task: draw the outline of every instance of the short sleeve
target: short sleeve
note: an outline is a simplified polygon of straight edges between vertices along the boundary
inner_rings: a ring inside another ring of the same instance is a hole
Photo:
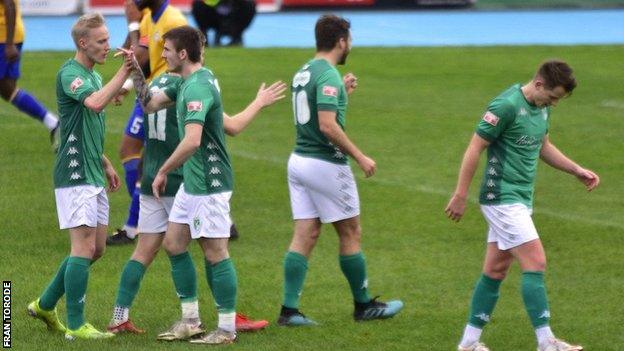
[[[186,116],[183,124],[194,123],[203,124],[210,108],[214,102],[214,97],[211,92],[211,90],[196,84],[187,86],[183,93],[183,101],[185,105]]]
[[[327,70],[318,78],[316,86],[317,108],[320,111],[337,111],[338,107],[338,98],[343,83],[339,75],[333,70]]]
[[[163,92],[171,101],[176,101],[177,99],[177,95],[182,81],[179,79],[174,79],[176,80],[171,80],[171,82],[164,87]]]
[[[144,13],[140,23],[139,32],[139,45],[144,47],[148,47],[149,43],[148,23],[149,19],[150,16],[145,14],[145,11]]]
[[[61,82],[64,93],[69,97],[82,103],[83,103],[85,99],[97,90],[93,85],[91,81],[84,76],[75,71],[71,70],[64,70],[61,74]]]
[[[512,124],[515,117],[513,105],[509,101],[502,99],[495,99],[490,104],[478,124],[476,132],[477,134],[486,140],[491,142],[495,140]]]

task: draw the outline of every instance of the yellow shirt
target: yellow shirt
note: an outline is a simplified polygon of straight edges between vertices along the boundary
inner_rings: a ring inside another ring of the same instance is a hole
[[[24,40],[24,27],[19,8],[19,0],[14,0],[16,11],[15,25],[13,42],[16,44],[22,43]],[[6,43],[6,39],[7,29],[4,4],[0,2],[0,43]]]
[[[148,47],[150,70],[150,79],[158,76],[167,70],[166,61],[161,57],[164,46],[164,41],[162,37],[165,33],[172,29],[180,26],[187,25],[187,20],[180,10],[172,6],[167,5],[164,11],[154,24],[150,10],[145,11],[141,21],[139,30],[140,36],[140,45]]]

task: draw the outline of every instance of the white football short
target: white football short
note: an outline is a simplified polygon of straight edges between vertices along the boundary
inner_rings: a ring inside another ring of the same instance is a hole
[[[138,221],[138,233],[144,234],[147,233],[162,233],[166,232],[170,212],[174,201],[174,197],[160,197],[160,200],[153,196],[140,194],[140,209]]]
[[[489,225],[488,236],[488,243],[497,243],[499,250],[507,250],[521,245],[525,243],[539,238],[538,234],[531,217],[532,210],[523,204],[517,203],[516,204],[494,205],[481,205],[481,210],[485,218]]]
[[[67,229],[81,226],[96,227],[98,224],[103,225],[108,225],[109,211],[109,207],[107,195],[104,188],[91,185],[81,185],[72,187],[60,188],[55,189],[55,195],[57,211],[60,229]]]
[[[231,223],[229,201],[232,195],[231,191],[207,195],[194,195],[186,193],[184,188],[184,184],[182,184],[176,194],[169,217],[169,221],[171,222],[189,225],[192,239],[205,238],[229,238]]]
[[[322,223],[331,223],[354,217],[360,214],[359,197],[355,180],[349,165],[336,164],[326,161],[308,157],[305,157],[292,153],[288,162],[288,182],[293,220],[319,218]]]

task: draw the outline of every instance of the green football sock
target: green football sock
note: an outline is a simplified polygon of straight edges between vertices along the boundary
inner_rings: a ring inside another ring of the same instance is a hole
[[[39,303],[39,307],[44,310],[49,311],[54,309],[58,301],[63,295],[65,293],[64,278],[68,260],[70,256],[67,256],[62,262],[55,276],[44,291],[40,298]]]
[[[490,317],[496,305],[499,295],[499,290],[502,280],[493,279],[483,274],[482,274],[475,287],[473,293],[468,324],[474,327],[481,329],[490,321]]]
[[[84,308],[89,272],[90,264],[91,260],[87,258],[72,256],[68,258],[67,265],[65,272],[64,282],[66,295],[67,321],[67,327],[71,330],[75,330],[81,327],[84,323]]]
[[[182,302],[197,300],[197,285],[195,268],[191,257],[188,251],[174,256],[169,256],[171,264],[171,270],[176,292]]]
[[[299,302],[308,266],[306,257],[298,253],[291,251],[286,253],[284,260],[284,295],[283,306],[290,308],[297,309],[299,306]]]
[[[550,314],[544,280],[544,273],[537,271],[526,271],[522,273],[522,285],[521,287],[524,304],[533,326],[535,328],[546,326],[549,324]]]
[[[123,272],[122,272],[118,289],[116,301],[115,305],[121,307],[131,307],[134,299],[140,287],[140,285],[146,269],[142,263],[135,260],[129,260],[124,267]]]
[[[342,271],[349,283],[354,300],[359,303],[368,303],[371,299],[368,293],[368,283],[365,258],[362,252],[356,254],[339,257],[340,267]]]
[[[206,259],[204,260],[205,266],[205,272],[207,281],[212,294],[214,295],[213,286],[213,280],[212,282],[213,276],[213,271],[212,273],[213,268],[212,264],[207,260]]]
[[[218,313],[230,313],[235,312],[236,308],[237,286],[237,277],[235,268],[231,259],[227,258],[212,266],[212,281],[211,288],[217,307]]]

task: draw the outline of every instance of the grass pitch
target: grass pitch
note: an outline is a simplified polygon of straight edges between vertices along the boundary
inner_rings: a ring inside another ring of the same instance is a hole
[[[621,249],[624,245],[624,194],[622,144],[624,108],[624,72],[621,65],[624,49],[620,46],[578,47],[406,48],[355,48],[342,72],[353,71],[359,78],[359,90],[351,97],[347,117],[348,135],[378,163],[378,174],[365,180],[355,165],[362,205],[363,247],[366,255],[372,294],[381,294],[383,299],[401,298],[407,306],[394,320],[353,323],[350,292],[338,266],[336,237],[332,228],[326,226],[311,260],[302,300],[302,311],[323,324],[317,328],[289,329],[275,327],[282,291],[282,259],[292,234],[286,179],[286,163],[295,138],[289,98],[265,111],[242,135],[228,140],[235,173],[235,194],[232,201],[233,215],[242,237],[230,247],[239,275],[239,310],[254,317],[269,319],[273,324],[261,333],[241,335],[238,343],[228,349],[255,350],[454,350],[465,323],[470,295],[481,266],[486,227],[476,204],[481,169],[472,185],[471,202],[460,225],[446,219],[442,212],[454,187],[462,154],[489,100],[513,83],[527,81],[543,58],[559,57],[568,61],[576,70],[579,86],[572,97],[561,102],[552,113],[551,140],[569,156],[601,175],[602,185],[590,194],[572,177],[541,164],[538,173],[534,219],[548,253],[549,265],[546,277],[555,333],[594,350],[619,350],[624,346]],[[40,295],[70,247],[66,232],[58,229],[52,183],[53,158],[44,127],[2,101],[0,127],[0,214],[2,230],[0,278],[13,281],[13,347],[18,350],[121,350],[188,349],[188,343],[156,343],[155,336],[180,316],[166,256],[162,252],[148,271],[131,312],[134,321],[149,332],[141,336],[122,336],[103,342],[67,342],[60,336],[47,333],[42,323],[25,316],[26,303]],[[234,49],[207,51],[207,62],[219,77],[227,113],[235,113],[251,101],[261,81],[290,80],[295,70],[314,54],[312,50],[272,49],[255,50]],[[500,302],[482,339],[494,350],[535,350],[534,337],[519,294],[519,270],[516,265],[502,288]],[[86,305],[87,320],[103,329],[109,320],[121,269],[133,250],[132,246],[109,248],[104,257],[92,267]],[[27,53],[24,58],[21,85],[55,108],[55,74],[71,53]],[[131,105],[130,99],[122,107],[108,107],[106,152],[122,175],[117,149]],[[213,328],[216,315],[203,272],[200,251],[192,246],[198,274],[201,317],[204,323]],[[129,197],[124,190],[110,195],[110,228],[123,224]],[[113,60],[98,69],[108,81],[119,64]],[[64,320],[64,299],[58,306]]]

